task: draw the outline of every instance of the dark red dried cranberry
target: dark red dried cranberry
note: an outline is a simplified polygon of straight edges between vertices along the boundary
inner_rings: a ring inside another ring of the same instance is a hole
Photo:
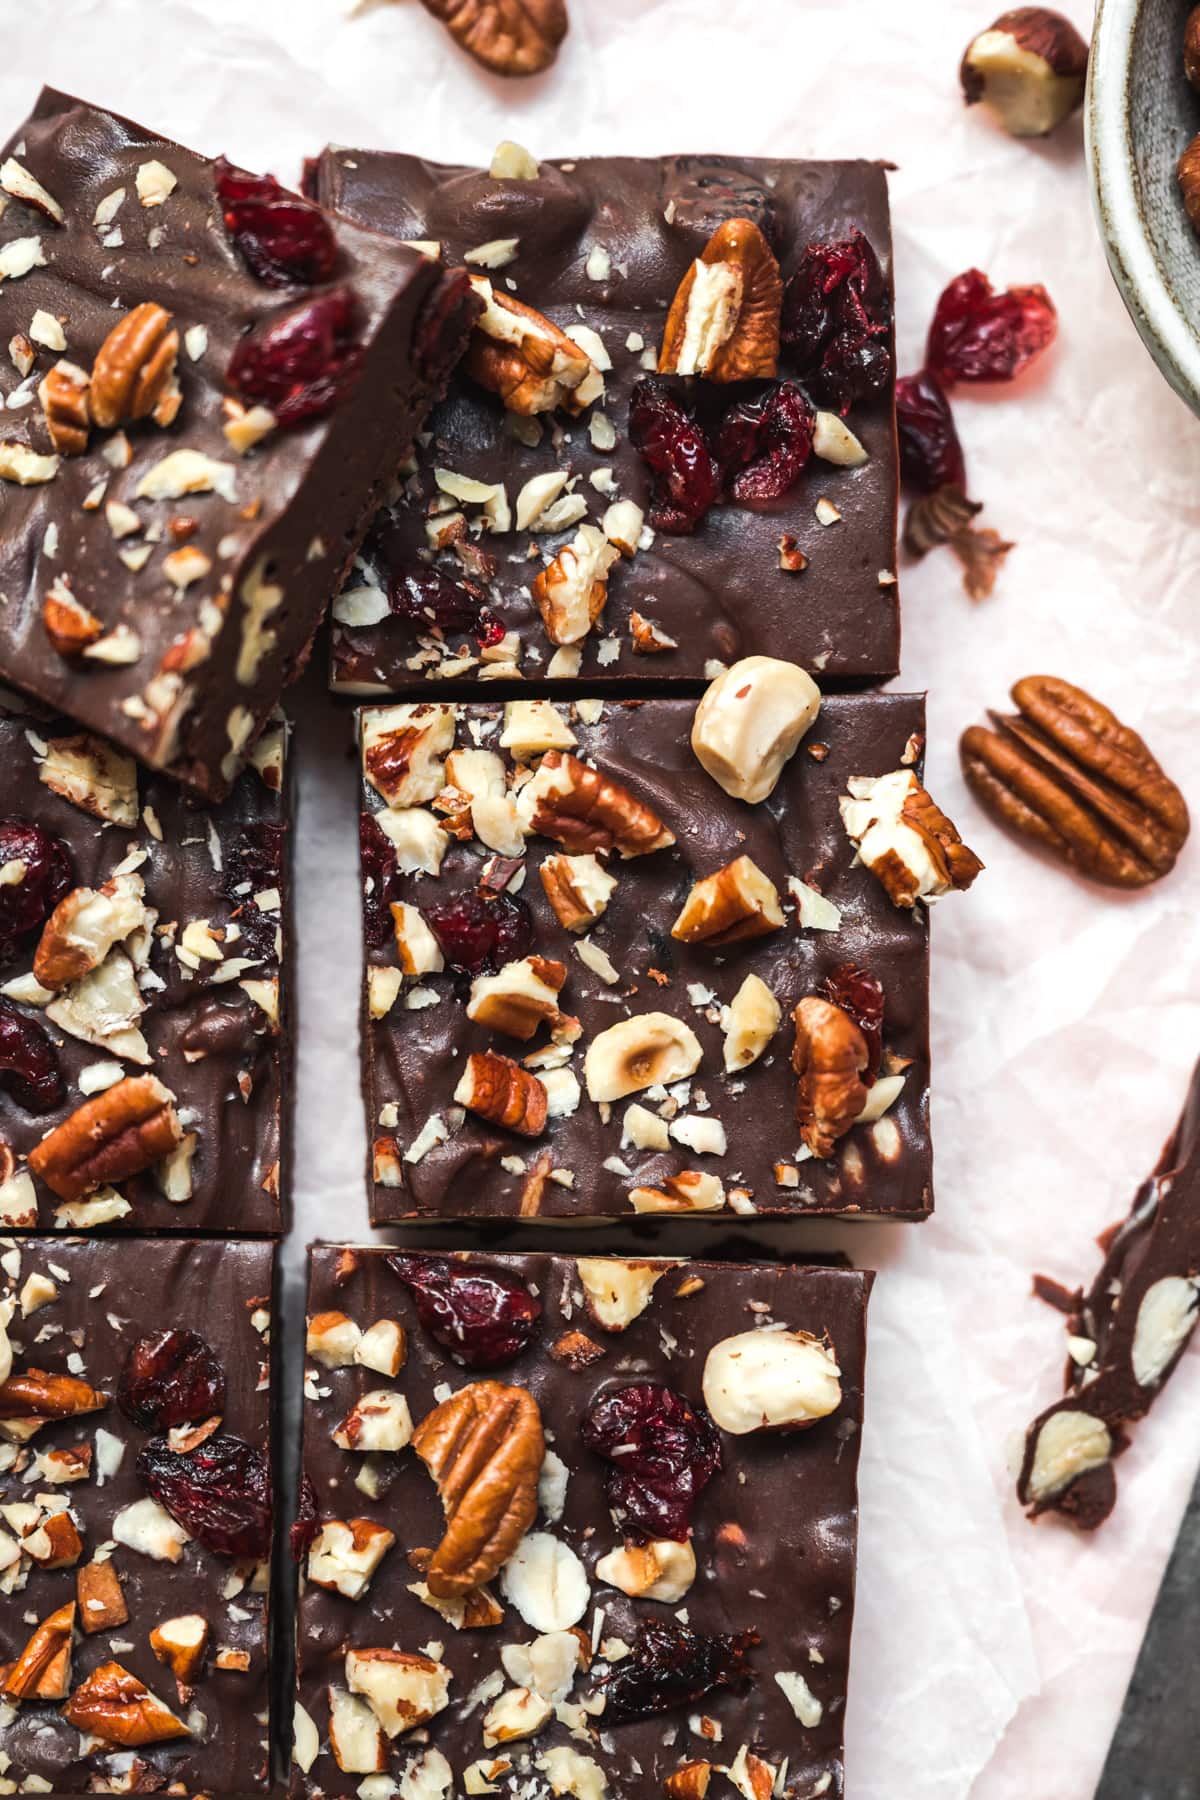
[[[398,866],[395,849],[371,813],[364,810],[360,816],[360,859],[363,894],[364,933],[369,947],[378,948],[390,941],[394,929],[389,906],[395,897],[398,878]]]
[[[882,985],[876,976],[852,963],[845,963],[836,967],[824,981],[823,990],[826,998],[846,1012],[858,1026],[866,1042],[869,1058],[867,1069],[860,1075],[863,1085],[870,1088],[878,1076],[882,1051],[884,996]]]
[[[540,1302],[516,1279],[476,1264],[455,1264],[440,1258],[404,1253],[387,1257],[389,1267],[414,1295],[419,1322],[434,1340],[447,1349],[453,1361],[469,1369],[490,1369],[512,1362],[529,1344],[541,1314]]]
[[[745,505],[776,500],[786,494],[797,483],[811,455],[816,416],[801,388],[789,380],[755,399],[738,403],[725,416],[718,433],[716,449],[724,477],[734,498]]]
[[[705,1635],[670,1620],[652,1620],[639,1625],[631,1654],[599,1685],[607,1698],[603,1716],[607,1726],[650,1717],[693,1702],[715,1690],[748,1682],[754,1672],[748,1661],[748,1652],[761,1640],[754,1629],[726,1635]]]
[[[172,1451],[164,1438],[152,1438],[140,1451],[135,1468],[152,1495],[194,1539],[217,1556],[265,1560],[271,1549],[272,1489],[270,1464],[266,1452],[230,1434],[216,1432],[195,1449],[185,1453]]]
[[[72,862],[66,844],[34,823],[5,817],[0,820],[0,868],[17,863],[25,865],[21,880],[0,883],[0,966],[11,960],[21,942],[40,929],[49,914],[75,883]]]
[[[533,918],[525,901],[506,893],[490,894],[480,891],[468,891],[426,907],[425,916],[449,967],[458,972],[474,975],[526,956],[534,944]]]
[[[302,1562],[306,1553],[319,1534],[321,1528],[314,1485],[306,1473],[302,1473],[297,1510],[289,1535],[290,1550],[293,1561],[298,1564]]]
[[[269,822],[260,822],[245,826],[225,849],[224,892],[237,910],[236,922],[241,932],[239,945],[260,958],[276,958],[279,913],[261,910],[255,899],[256,895],[278,890],[282,880],[283,848],[283,827]]]
[[[496,642],[504,635],[504,627],[486,607],[487,591],[480,583],[467,579],[456,579],[439,570],[426,567],[390,571],[388,579],[388,595],[391,612],[421,627],[436,627],[445,633],[470,632],[484,645]]]
[[[225,1376],[221,1362],[204,1338],[193,1331],[166,1330],[138,1339],[129,1352],[118,1384],[117,1401],[124,1414],[141,1429],[162,1432],[210,1419],[224,1410]]]
[[[25,1016],[6,1000],[0,997],[0,1088],[10,1093],[17,1104],[35,1115],[46,1114],[62,1103],[66,1090],[53,1042],[40,1023]]]
[[[243,400],[265,404],[274,414],[281,429],[294,429],[331,413],[359,371],[362,353],[356,339],[357,304],[350,288],[341,287],[319,295],[255,327],[237,344],[228,371],[230,385]]]
[[[398,865],[394,848],[370,812],[363,811],[360,816],[360,861],[363,891],[364,932],[368,947],[377,949],[390,941],[393,933],[393,922],[389,907],[394,898],[398,875]]]
[[[328,216],[311,201],[284,189],[272,175],[256,176],[233,166],[222,157],[214,164],[215,184],[226,227],[254,275],[271,286],[312,285],[330,278],[337,259],[336,240]]]
[[[446,273],[422,306],[414,328],[413,355],[419,373],[431,387],[442,389],[458,361],[474,323],[483,307],[465,269]]]
[[[815,242],[807,246],[785,290],[780,332],[798,372],[818,403],[844,413],[852,404],[882,390],[891,374],[890,344],[891,305],[887,287],[872,246],[860,230],[854,229],[846,239]]]
[[[931,325],[925,363],[947,386],[957,381],[1007,381],[1013,379],[1051,344],[1057,332],[1057,314],[1048,294],[1041,284],[995,292],[986,276],[977,269],[970,269],[950,283],[939,298]]]
[[[722,1465],[720,1437],[707,1411],[662,1384],[646,1382],[611,1390],[601,1394],[581,1423],[582,1442],[614,1465],[607,1478],[608,1504],[622,1515],[622,1527],[642,1539],[667,1538],[683,1541],[689,1536],[692,1513],[700,1493]]]
[[[720,471],[701,425],[688,413],[669,389],[661,383],[644,379],[635,385],[629,402],[629,438],[655,475],[649,521],[655,529],[678,534],[690,534],[720,495]]]
[[[950,483],[965,490],[965,461],[948,399],[936,376],[927,368],[913,375],[899,379],[896,384],[896,405],[901,474],[906,483],[925,494]]]

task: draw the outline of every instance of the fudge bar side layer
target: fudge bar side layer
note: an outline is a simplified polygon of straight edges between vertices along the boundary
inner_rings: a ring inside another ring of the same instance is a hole
[[[83,1545],[76,1565],[45,1569],[24,1553],[0,1573],[0,1663],[9,1664],[23,1652],[36,1623],[79,1598],[69,1687],[73,1695],[96,1668],[115,1661],[188,1726],[192,1735],[143,1744],[116,1735],[130,1721],[112,1716],[113,1741],[87,1740],[61,1716],[61,1701],[0,1699],[0,1745],[8,1778],[63,1793],[124,1790],[132,1755],[144,1771],[133,1789],[225,1794],[268,1787],[268,1602],[251,1566],[216,1555],[195,1539],[179,1542],[173,1521],[153,1505],[135,1465],[151,1433],[132,1424],[114,1400],[129,1349],[145,1334],[192,1330],[204,1338],[223,1366],[226,1385],[222,1429],[259,1449],[269,1443],[268,1335],[275,1251],[264,1244],[23,1240],[0,1255],[0,1298],[18,1301],[9,1330],[15,1352],[10,1387],[31,1369],[87,1382],[106,1398],[101,1410],[44,1423],[28,1443],[8,1441],[27,1421],[0,1426],[0,1517],[9,1536],[18,1537],[16,1508],[68,1504]],[[159,1624],[193,1613],[206,1621],[209,1639],[201,1668],[180,1695],[171,1671],[154,1655],[149,1635]],[[50,1472],[74,1450],[91,1457],[87,1476],[56,1486],[54,1473],[29,1479],[38,1457]],[[122,1604],[114,1608],[111,1584],[94,1582],[94,1559],[117,1574]],[[22,1317],[22,1298],[38,1307]]]
[[[1128,1217],[1101,1237],[1105,1258],[1090,1288],[1069,1300],[1068,1330],[1076,1350],[1090,1343],[1094,1348],[1085,1361],[1072,1354],[1066,1360],[1064,1397],[1041,1413],[1028,1430],[1018,1485],[1018,1496],[1034,1515],[1057,1510],[1083,1529],[1095,1529],[1110,1515],[1118,1494],[1113,1460],[1130,1446],[1126,1428],[1149,1412],[1187,1347],[1200,1317],[1200,1065],[1196,1066],[1180,1120],[1153,1173],[1139,1188]]]
[[[617,885],[598,924],[581,934],[564,930],[548,900],[538,871],[562,846],[537,834],[526,839],[517,897],[532,912],[535,954],[566,964],[558,1005],[584,1027],[569,1065],[583,1085],[585,1054],[596,1034],[637,1013],[663,1012],[695,1032],[704,1054],[692,1081],[613,1103],[609,1122],[584,1091],[577,1109],[531,1140],[452,1106],[468,1054],[491,1050],[517,1059],[545,1048],[544,1030],[527,1045],[468,1019],[469,981],[450,972],[408,977],[383,1017],[363,1020],[369,1139],[374,1141],[373,1221],[379,1225],[413,1217],[634,1217],[633,1189],[658,1190],[683,1171],[699,1171],[723,1184],[724,1206],[695,1216],[728,1221],[731,1212],[924,1218],[932,1207],[928,1018],[929,924],[924,914],[894,908],[874,876],[857,862],[837,807],[852,776],[882,774],[909,761],[919,776],[926,716],[921,695],[824,696],[820,714],[767,802],[753,807],[731,798],[700,768],[689,742],[695,704],[680,699],[598,703],[589,723],[564,701],[554,709],[577,739],[573,754],[624,785],[675,833],[674,847],[606,865]],[[864,967],[883,983],[886,1064],[905,1073],[901,1096],[879,1123],[852,1128],[827,1159],[798,1159],[792,1010],[846,962]],[[695,882],[746,854],[778,889],[787,922],[769,935],[723,945],[674,940],[670,929]],[[751,972],[766,982],[783,1011],[764,1055],[732,1076],[725,1073],[723,1011]],[[439,873],[399,874],[386,898],[426,909],[474,891],[489,863],[469,832],[465,842],[451,838]],[[720,1121],[727,1137],[725,1154],[701,1154],[674,1134],[665,1150],[636,1149],[622,1130],[627,1110],[636,1103],[675,1123]],[[398,951],[387,910],[367,895],[368,979],[397,982]],[[505,708],[480,704],[457,707],[456,745],[496,751]],[[790,876],[814,885],[841,913],[837,930],[800,929]],[[365,807],[390,823],[378,791],[364,782]]]
[[[116,467],[121,434],[92,429],[85,454],[61,456],[52,479],[25,486],[0,481],[0,675],[211,797],[225,791],[240,765],[242,752],[308,654],[313,634],[382,490],[411,441],[435,392],[413,359],[413,326],[442,277],[433,261],[345,222],[337,225],[338,265],[325,289],[278,289],[255,279],[223,226],[210,162],[119,117],[49,90],[6,149],[64,212],[62,224],[11,196],[0,220],[0,255],[31,239],[38,259],[25,275],[4,282],[6,334],[27,333],[37,362],[25,379],[6,361],[3,438],[45,453],[51,448],[36,389],[59,359],[90,373],[96,353],[123,313],[146,301],[168,310],[180,335],[178,417],[165,431],[149,420],[123,427],[133,458]],[[244,333],[333,286],[353,291],[363,356],[361,374],[328,418],[293,431],[275,431],[240,458],[222,431],[229,361]],[[119,660],[59,654],[43,624],[43,601],[56,582],[99,620]],[[138,486],[171,452],[191,451],[221,465],[176,499],[138,498]],[[191,555],[186,587],[164,559],[183,544]],[[32,329],[36,313],[61,326],[61,352],[43,347],[54,330]]]
[[[543,428],[532,446],[510,431],[503,406],[460,370],[435,415],[405,502],[381,514],[357,585],[418,567],[427,551],[426,508],[438,496],[434,467],[505,487],[511,507],[529,478],[569,469],[596,525],[617,493],[650,511],[650,475],[628,436],[629,395],[656,350],[676,287],[723,217],[773,220],[785,282],[808,243],[863,229],[891,287],[891,242],[885,170],[879,165],[701,157],[602,158],[543,165],[537,181],[493,180],[483,171],[370,151],[326,149],[318,164],[318,195],[336,211],[401,238],[436,240],[452,262],[493,241],[518,240],[508,264],[478,271],[561,327],[599,331],[612,365],[595,408],[616,430],[612,449],[596,450],[587,418],[551,412],[516,424]],[[756,512],[733,504],[713,508],[689,537],[660,532],[652,544],[611,569],[603,621],[584,642],[581,675],[587,681],[701,679],[712,659],[726,663],[756,652],[786,657],[834,681],[857,682],[894,675],[900,666],[895,536],[898,477],[891,378],[881,395],[853,407],[847,420],[870,457],[860,468],[835,467],[814,457],[790,494]],[[427,677],[446,678],[453,665],[423,650],[417,628],[394,616],[361,627],[339,623],[335,607],[332,680],[351,692],[408,691]],[[575,532],[483,534],[477,545],[498,561],[487,591],[489,612],[522,640],[521,675],[544,679],[552,650],[528,587],[540,568],[531,543],[549,559]],[[734,401],[765,390],[763,385],[670,381],[710,424]],[[634,650],[629,621],[636,611],[679,645],[652,655]],[[809,563],[801,574],[780,568],[780,536],[791,533]],[[821,496],[835,502],[843,522],[823,527],[814,514]],[[447,653],[479,648],[459,631],[447,633]],[[452,576],[463,572],[449,551],[436,565]],[[790,372],[784,346],[779,377]]]
[[[604,1332],[589,1313],[572,1259],[542,1255],[468,1258],[468,1266],[501,1269],[535,1291],[543,1309],[534,1341],[514,1363],[478,1375],[528,1390],[537,1401],[552,1452],[533,1533],[551,1533],[579,1556],[591,1593],[579,1622],[598,1660],[572,1684],[569,1706],[594,1694],[609,1663],[600,1645],[632,1644],[640,1624],[682,1617],[700,1634],[758,1631],[753,1683],[642,1721],[606,1725],[603,1716],[578,1715],[579,1736],[554,1717],[534,1739],[484,1749],[481,1718],[500,1691],[516,1685],[501,1665],[501,1650],[538,1637],[508,1596],[504,1573],[488,1589],[504,1607],[498,1625],[459,1631],[411,1591],[421,1581],[408,1553],[438,1544],[446,1527],[432,1478],[412,1450],[368,1459],[333,1445],[330,1434],[365,1392],[389,1387],[405,1394],[414,1423],[474,1376],[454,1365],[418,1322],[410,1293],[388,1269],[382,1249],[344,1251],[322,1245],[312,1252],[309,1315],[339,1311],[364,1330],[379,1319],[397,1320],[408,1330],[407,1363],[390,1383],[368,1369],[324,1368],[311,1360],[303,1454],[321,1518],[364,1518],[397,1534],[362,1600],[307,1584],[299,1607],[299,1699],[320,1733],[320,1752],[304,1778],[295,1770],[295,1793],[349,1799],[362,1777],[340,1772],[328,1749],[329,1685],[344,1687],[345,1651],[383,1645],[413,1653],[435,1640],[452,1675],[449,1707],[427,1725],[430,1744],[447,1758],[459,1794],[465,1765],[508,1757],[540,1796],[547,1790],[536,1760],[563,1745],[600,1764],[612,1796],[661,1796],[664,1778],[687,1759],[731,1766],[743,1745],[776,1768],[786,1760],[789,1793],[843,1795],[842,1750],[853,1603],[857,1521],[856,1476],[863,1402],[865,1309],[872,1276],[845,1270],[665,1263],[644,1311],[622,1332]],[[723,1468],[699,1495],[692,1518],[697,1577],[679,1605],[629,1597],[596,1574],[597,1561],[622,1543],[605,1495],[606,1463],[580,1440],[580,1425],[598,1394],[631,1382],[661,1382],[699,1405],[706,1353],[724,1338],[772,1322],[830,1338],[840,1368],[843,1396],[839,1409],[804,1432],[720,1435]],[[800,1673],[816,1704],[802,1726],[775,1675]],[[423,1752],[400,1737],[390,1748],[387,1766],[396,1780]],[[355,1482],[365,1460],[383,1480],[376,1498]],[[500,1792],[527,1792],[522,1780],[499,1779]],[[471,1710],[462,1701],[486,1681],[485,1697]],[[564,1355],[570,1334],[583,1337],[582,1354]],[[702,1734],[704,1718],[716,1721],[720,1736]]]
[[[65,851],[66,870],[56,891],[96,890],[123,870],[117,886],[144,891],[98,944],[104,960],[52,991],[37,983],[33,964],[45,931],[38,907],[20,916],[34,921],[32,930],[6,935],[15,899],[45,871],[27,866],[24,881],[0,889],[0,1138],[12,1166],[0,1171],[0,1228],[99,1227],[138,1231],[279,1232],[287,1214],[289,1084],[290,788],[284,723],[270,725],[226,800],[212,810],[193,806],[179,787],[61,719],[0,711],[0,766],[5,772],[0,814],[0,862],[19,862],[29,825]],[[69,1200],[29,1170],[25,1161],[45,1135],[83,1109],[103,1137],[106,1105],[115,1113],[128,1080],[154,1075],[173,1097],[183,1138],[179,1152],[125,1173],[96,1171],[91,1190]],[[50,1074],[44,1104],[21,1078],[48,1056]]]

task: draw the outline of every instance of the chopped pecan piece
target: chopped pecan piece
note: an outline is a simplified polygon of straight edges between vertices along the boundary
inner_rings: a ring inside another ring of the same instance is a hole
[[[484,388],[498,395],[509,411],[527,417],[559,407],[576,414],[600,396],[604,380],[586,352],[549,319],[507,293],[495,289],[485,277],[472,277],[472,285],[484,304],[461,367]]]
[[[8,1378],[0,1387],[0,1419],[24,1418],[55,1419],[72,1417],[103,1409],[108,1404],[107,1397],[81,1378],[29,1368]]]
[[[671,930],[671,936],[686,943],[705,941],[714,947],[771,933],[784,925],[785,919],[777,888],[749,856],[743,855],[694,884]]]
[[[103,635],[104,626],[98,618],[73,597],[64,581],[59,580],[47,591],[42,604],[42,625],[54,650],[64,658],[79,654]]]
[[[129,1748],[190,1736],[189,1728],[134,1676],[116,1661],[110,1661],[97,1667],[74,1692],[63,1709],[63,1716],[80,1731],[92,1734],[110,1743]]]
[[[76,1591],[80,1627],[86,1635],[108,1630],[126,1623],[129,1616],[119,1576],[111,1561],[102,1562],[94,1561],[78,1569],[76,1576]]]
[[[976,798],[993,818],[1092,879],[1110,886],[1133,888],[1145,886],[1171,871],[1191,828],[1186,801],[1140,737],[1086,692],[1059,678],[1033,675],[1018,682],[1011,691],[1019,713],[1011,715],[992,714],[995,731],[973,726],[962,735],[960,751],[964,775]]]
[[[425,1574],[432,1594],[445,1598],[466,1594],[491,1580],[510,1557],[536,1517],[538,1481],[546,1446],[537,1402],[528,1391],[488,1380],[470,1383],[441,1404],[418,1425],[411,1442],[436,1483],[446,1518],[446,1530]]]
[[[64,1699],[70,1690],[71,1648],[75,1617],[75,1603],[69,1602],[50,1614],[38,1624],[21,1653],[4,1675],[0,1690],[11,1699],[18,1701],[31,1698],[49,1700]]]
[[[708,1761],[695,1760],[683,1763],[670,1775],[665,1778],[664,1791],[669,1800],[704,1800],[708,1793],[714,1765]]]
[[[146,301],[131,309],[114,325],[97,353],[91,379],[91,413],[96,424],[104,429],[152,416],[161,424],[168,424],[177,409],[175,371],[179,345],[178,333],[171,325],[171,315],[163,307]]]
[[[455,1101],[485,1119],[523,1136],[538,1137],[545,1128],[548,1109],[548,1094],[543,1082],[509,1058],[489,1052],[471,1054],[465,1071],[455,1091]]]
[[[530,591],[542,617],[547,636],[553,644],[560,646],[576,644],[586,637],[603,612],[607,599],[608,573],[621,554],[594,525],[582,524],[571,543],[566,544],[532,582]]]
[[[29,1154],[29,1168],[64,1201],[75,1202],[103,1185],[115,1183],[140,1172],[168,1154],[182,1138],[183,1130],[174,1107],[174,1095],[153,1075],[127,1077],[86,1102],[44,1138]]]
[[[86,372],[67,362],[60,361],[46,373],[38,387],[38,397],[42,406],[48,432],[56,451],[63,456],[81,455],[86,452],[91,422],[88,399],[88,378]]]
[[[869,1065],[869,1051],[863,1034],[844,1009],[814,995],[802,999],[794,1012],[796,1035],[791,1065],[799,1080],[795,1113],[801,1128],[801,1138],[816,1158],[831,1157],[836,1142],[849,1131],[867,1103],[868,1091],[860,1078]]]
[[[718,383],[774,378],[778,370],[782,284],[778,262],[757,225],[747,219],[727,219],[720,225],[681,282],[668,313],[658,365],[659,372],[701,376]]]
[[[984,866],[963,842],[956,828],[909,769],[901,769],[878,778],[850,777],[848,794],[839,801],[844,825],[863,863],[871,870],[896,906],[907,909],[924,900],[969,887]]]
[[[593,852],[616,849],[624,859],[640,856],[674,844],[675,836],[653,810],[623,785],[567,753],[554,750],[547,753],[534,776],[520,791],[516,808],[530,831],[559,842],[570,852]]]
[[[604,913],[617,882],[599,862],[594,854],[572,855],[557,853],[544,859],[539,868],[539,876],[547,898],[560,924],[572,932],[583,931]]]

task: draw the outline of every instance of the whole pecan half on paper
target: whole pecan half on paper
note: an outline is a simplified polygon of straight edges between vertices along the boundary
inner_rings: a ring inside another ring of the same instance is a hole
[[[568,22],[565,0],[422,0],[427,10],[443,23],[462,48],[490,70],[503,75],[528,76],[550,67],[567,32]]]
[[[959,752],[966,781],[986,811],[1020,837],[1029,839],[1092,880],[1115,887],[1134,888],[1148,885],[1170,872],[1187,838],[1190,820],[1185,800],[1141,738],[1083,690],[1055,676],[1029,676],[1013,686],[1016,715],[991,713],[995,730],[972,726],[962,736]]]

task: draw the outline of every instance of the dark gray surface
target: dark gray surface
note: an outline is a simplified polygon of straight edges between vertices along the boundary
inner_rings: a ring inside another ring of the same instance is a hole
[[[1161,1585],[1094,1800],[1195,1800],[1200,1794],[1200,1710],[1196,1697],[1197,1666],[1200,1661],[1200,1477],[1197,1478]]]

